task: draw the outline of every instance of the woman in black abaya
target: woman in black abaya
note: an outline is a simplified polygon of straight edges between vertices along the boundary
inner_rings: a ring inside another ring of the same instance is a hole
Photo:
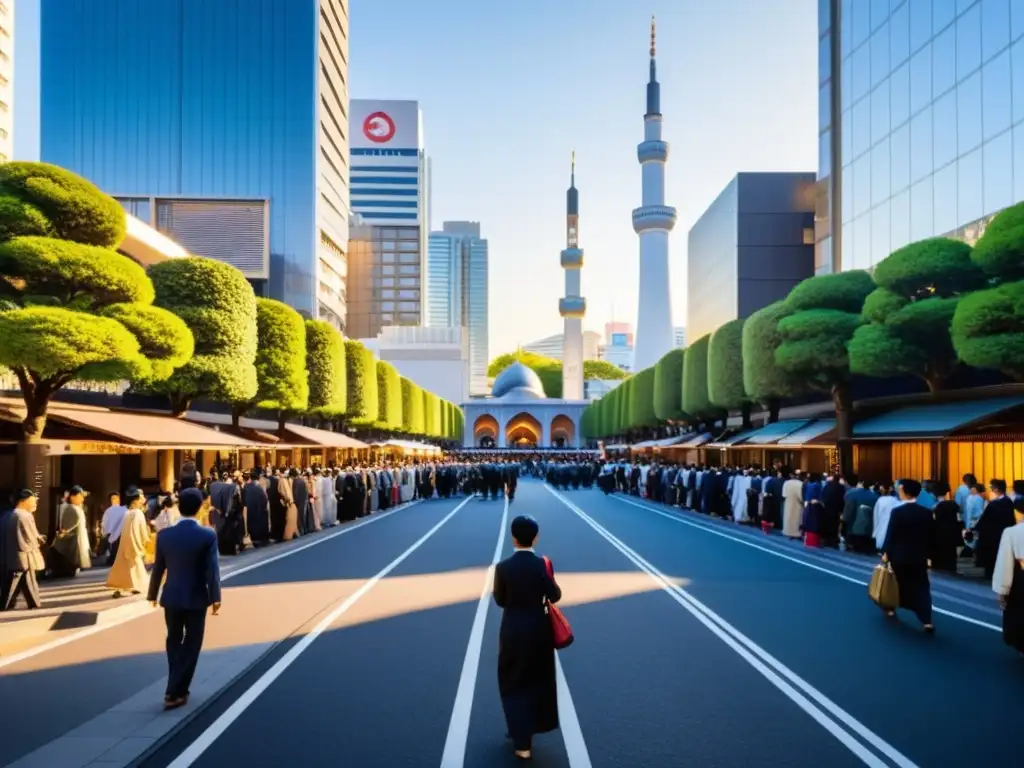
[[[536,555],[533,549],[539,530],[537,522],[529,516],[518,516],[510,524],[515,553],[496,566],[493,593],[496,604],[503,609],[499,640],[498,674],[499,686],[509,737],[513,742],[516,757],[523,760],[531,760],[532,736],[559,728],[556,686],[554,640],[546,605],[560,601],[561,590],[548,571],[545,559]]]

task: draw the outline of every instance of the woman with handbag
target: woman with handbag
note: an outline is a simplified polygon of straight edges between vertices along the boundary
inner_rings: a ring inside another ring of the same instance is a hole
[[[566,636],[568,626],[554,604],[561,599],[561,591],[554,579],[550,561],[535,554],[534,547],[539,531],[538,523],[530,516],[518,516],[512,521],[511,530],[515,553],[496,565],[493,592],[495,602],[503,610],[499,638],[498,671],[499,690],[508,729],[508,736],[513,742],[516,758],[531,760],[532,736],[559,728],[555,666],[555,649],[571,643],[571,635]]]

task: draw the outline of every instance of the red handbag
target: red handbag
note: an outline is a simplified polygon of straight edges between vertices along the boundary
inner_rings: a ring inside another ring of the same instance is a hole
[[[545,601],[547,611],[552,628],[555,650],[560,650],[568,647],[574,642],[574,636],[570,624],[558,607],[549,601]],[[549,558],[545,556],[544,559],[548,576],[553,579],[553,567]]]

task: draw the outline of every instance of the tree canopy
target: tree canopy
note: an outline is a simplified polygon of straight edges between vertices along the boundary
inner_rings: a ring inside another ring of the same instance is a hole
[[[258,298],[257,303],[258,350],[255,360],[258,387],[255,399],[242,404],[277,411],[303,411],[307,408],[309,394],[306,361],[305,324],[301,315],[286,304],[272,299]]]
[[[741,319],[736,319],[722,325],[712,333],[709,341],[707,354],[708,378],[708,397],[713,405],[726,410],[744,409],[749,410],[750,400],[743,383],[743,332],[745,321]]]
[[[402,401],[402,431],[411,434],[425,434],[425,416],[423,407],[424,402],[421,388],[413,382],[403,377],[401,381]]]
[[[776,351],[784,340],[778,330],[779,322],[793,312],[784,300],[769,305],[751,314],[744,322],[742,340],[743,381],[744,390],[752,401],[760,403],[768,408],[772,421],[777,418],[780,400],[801,395],[806,389],[801,377],[792,375],[780,367],[776,361]]]
[[[392,430],[401,430],[403,424],[402,407],[402,391],[401,378],[397,369],[389,363],[384,361],[376,361],[376,368],[378,399],[378,423],[382,428]]]
[[[519,362],[533,370],[538,376],[548,397],[556,398],[562,396],[562,364],[559,360],[527,351],[521,351],[513,353],[505,353],[494,358],[488,366],[488,376],[494,378],[515,362]],[[627,378],[629,374],[618,367],[604,360],[586,360],[583,364],[584,380],[619,380]]]
[[[379,413],[378,396],[378,384],[376,372],[376,360],[371,351],[358,341],[345,340],[345,349],[347,380],[347,417],[353,425],[367,426],[377,422]]]
[[[1018,203],[999,213],[987,226],[982,236],[976,243],[971,254],[971,258],[987,277],[1003,282],[1018,281],[1024,279],[1024,203]]]
[[[677,348],[666,353],[654,366],[654,410],[658,419],[665,422],[682,420],[686,420],[686,415],[682,408],[682,385],[685,360],[685,349]]]
[[[630,380],[629,427],[634,428],[654,427],[659,423],[655,411],[654,397],[655,387],[655,367],[651,366],[636,373]]]
[[[107,381],[144,377],[153,380],[167,377],[193,355],[193,335],[177,317],[152,306],[155,286],[140,266],[114,250],[124,237],[126,222],[123,207],[86,180],[57,167],[41,163],[8,162],[0,165],[0,364],[9,368],[18,380],[27,411],[22,427],[26,441],[41,438],[50,400],[65,385],[75,379]]]
[[[1003,284],[993,288],[968,294],[959,300],[952,322],[952,340],[960,359],[967,364],[980,368],[997,370],[1018,381],[1024,380],[1024,287],[1024,281]]]
[[[309,410],[326,418],[332,418],[344,415],[347,407],[346,367],[344,338],[338,330],[327,322],[316,320],[305,320],[306,338],[306,364],[308,376],[309,396]]]
[[[702,420],[713,420],[721,416],[721,409],[712,403],[708,390],[708,352],[711,336],[707,334],[692,342],[687,348],[683,374],[682,405],[684,411]]]
[[[245,402],[256,397],[258,388],[255,364],[257,342],[256,299],[251,287],[240,271],[223,262],[201,257],[189,257],[156,264],[148,270],[155,289],[155,304],[179,317],[190,330],[195,342],[194,356],[164,381],[152,381],[142,377],[133,381],[139,389],[168,396],[173,411],[181,416],[197,398],[223,403]]]

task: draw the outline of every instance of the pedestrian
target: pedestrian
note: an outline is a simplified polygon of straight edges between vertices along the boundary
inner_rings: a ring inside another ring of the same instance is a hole
[[[993,479],[989,481],[990,499],[981,516],[974,526],[976,541],[974,548],[977,564],[984,569],[985,579],[993,578],[995,563],[1003,531],[1015,525],[1015,520],[1013,503],[1006,495],[1006,482],[1001,479]]]
[[[0,610],[13,610],[20,596],[24,596],[28,609],[42,608],[36,573],[45,569],[45,562],[39,547],[46,539],[39,534],[35,521],[35,514],[38,502],[36,494],[28,489],[23,489],[14,497],[14,509],[0,516]]]
[[[1024,497],[1018,496],[1014,501],[1017,522],[1013,527],[1005,529],[1002,534],[992,581],[992,588],[999,596],[1000,604],[1003,610],[1003,638],[1005,643],[1012,647],[1024,656]]]
[[[116,556],[106,582],[106,586],[114,590],[113,597],[118,599],[124,591],[139,595],[144,588],[146,577],[145,559],[148,541],[151,535],[150,527],[145,517],[144,505],[145,500],[141,490],[134,486],[127,489],[125,496],[128,506],[118,525],[118,546],[115,550]]]
[[[519,516],[512,521],[511,532],[515,553],[496,565],[493,592],[494,601],[503,610],[499,634],[498,673],[499,690],[508,730],[517,759],[530,760],[533,735],[555,730],[559,727],[555,670],[554,637],[546,605],[560,601],[561,591],[548,569],[546,560],[536,555],[533,549],[540,531],[537,522],[530,516]]]
[[[98,550],[102,549],[102,542],[106,543],[108,553],[107,565],[113,566],[116,559],[124,518],[127,510],[121,503],[120,495],[116,492],[108,494],[108,505],[102,516],[101,529],[102,541]]]
[[[921,491],[921,484],[912,478],[898,482],[898,491],[902,503],[892,509],[886,535],[882,548],[882,559],[891,565],[899,590],[900,607],[914,611],[925,631],[930,634],[935,633],[932,621],[932,603],[928,570],[930,554],[934,546],[935,524],[932,511],[918,504],[916,499]],[[895,616],[895,610],[887,610],[887,616]]]
[[[203,502],[203,494],[197,488],[185,488],[178,498],[178,509],[182,516],[179,523],[163,530],[157,540],[155,562],[149,585],[148,599],[156,607],[158,595],[164,611],[167,633],[168,680],[164,701],[165,709],[174,709],[186,705],[203,641],[207,609],[212,606],[212,613],[217,616],[221,603],[221,592],[216,532],[197,524],[195,518]],[[167,580],[161,593],[160,587],[166,573]]]

